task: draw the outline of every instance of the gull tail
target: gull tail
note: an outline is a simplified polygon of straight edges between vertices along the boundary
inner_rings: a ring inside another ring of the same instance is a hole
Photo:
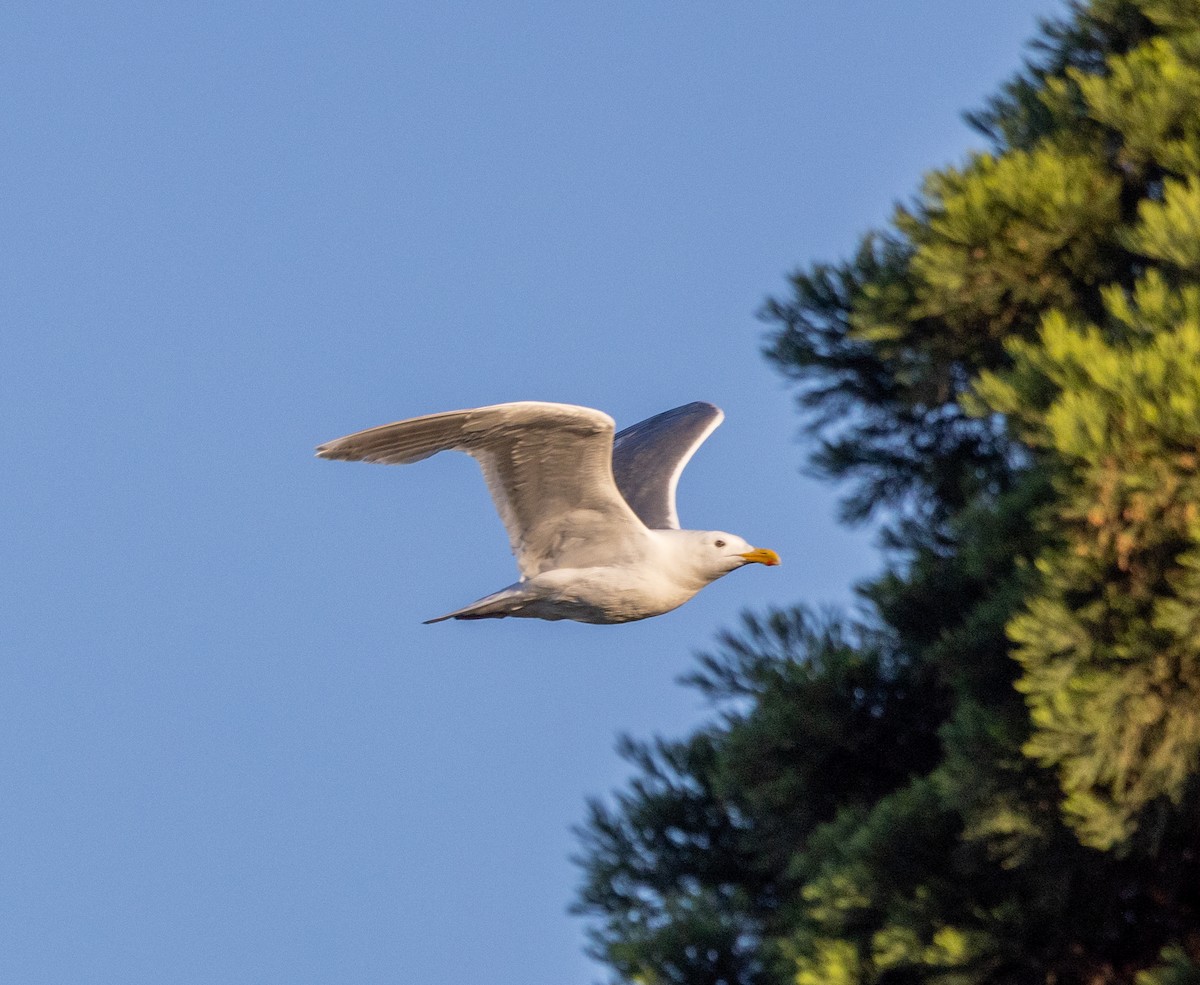
[[[462,608],[423,622],[427,625],[452,619],[467,620],[497,618],[519,615],[521,610],[535,598],[518,583],[484,597]]]

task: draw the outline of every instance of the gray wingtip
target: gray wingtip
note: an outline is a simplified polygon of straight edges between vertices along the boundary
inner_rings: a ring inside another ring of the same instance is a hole
[[[345,460],[346,456],[344,452],[338,449],[342,439],[336,439],[317,446],[314,453],[315,457],[324,460]]]
[[[722,409],[713,403],[705,401],[698,401],[688,406],[694,407],[698,410],[702,409],[708,413],[713,423],[713,430],[725,420],[725,415]]]

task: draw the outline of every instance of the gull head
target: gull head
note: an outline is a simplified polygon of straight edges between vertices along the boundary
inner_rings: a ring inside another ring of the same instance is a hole
[[[748,564],[757,563],[772,566],[780,564],[780,557],[772,550],[753,547],[740,536],[721,531],[679,531],[687,534],[688,561],[693,566],[695,574],[707,582],[712,581]]]

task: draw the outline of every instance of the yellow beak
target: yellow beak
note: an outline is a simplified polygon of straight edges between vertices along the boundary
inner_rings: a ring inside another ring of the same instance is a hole
[[[748,562],[755,562],[770,566],[780,565],[780,557],[774,551],[767,549],[755,549],[748,552],[738,555]]]

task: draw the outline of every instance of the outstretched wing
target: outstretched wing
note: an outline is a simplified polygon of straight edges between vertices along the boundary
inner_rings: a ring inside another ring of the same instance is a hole
[[[518,402],[424,416],[362,431],[318,446],[318,457],[395,464],[414,463],[446,449],[467,452],[479,462],[524,580],[547,569],[613,563],[639,548],[647,530],[619,492],[613,478],[612,457],[614,423],[610,416],[591,408],[542,402]]]
[[[613,471],[616,484],[625,500],[647,527],[654,529],[679,528],[675,497],[679,476],[696,450],[724,419],[724,413],[714,405],[703,402],[694,402],[659,414],[621,431],[613,440]]]

